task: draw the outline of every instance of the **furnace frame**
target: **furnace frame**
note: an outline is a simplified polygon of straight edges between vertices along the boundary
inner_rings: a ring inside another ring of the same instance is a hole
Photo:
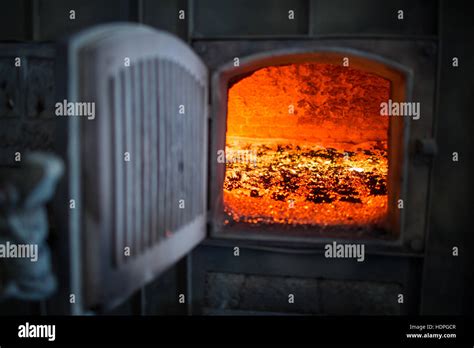
[[[409,177],[407,173],[410,149],[410,143],[413,139],[410,129],[410,122],[407,117],[391,117],[389,123],[388,147],[389,155],[388,198],[388,222],[392,236],[384,239],[372,238],[352,238],[340,234],[326,236],[316,233],[309,235],[296,226],[290,234],[281,234],[281,225],[258,225],[263,232],[257,232],[255,228],[246,228],[244,223],[230,228],[223,225],[224,214],[223,209],[223,192],[222,187],[225,175],[225,164],[217,163],[215,155],[218,150],[225,150],[227,115],[227,95],[230,84],[264,67],[298,63],[320,63],[341,64],[343,56],[350,59],[350,67],[378,75],[390,81],[391,87],[391,99],[395,101],[412,101],[413,95],[414,73],[410,66],[365,50],[337,45],[321,45],[312,49],[304,48],[279,49],[239,57],[240,65],[234,68],[233,61],[217,66],[211,79],[212,92],[210,143],[211,141],[209,167],[210,179],[209,184],[210,236],[215,239],[237,239],[246,240],[251,243],[284,245],[291,244],[309,247],[312,245],[321,246],[332,240],[362,242],[374,246],[378,250],[400,251],[408,246],[417,252],[419,241],[419,233],[410,233],[414,230],[405,229],[405,216],[408,209],[398,209],[397,203],[400,198],[406,204]]]

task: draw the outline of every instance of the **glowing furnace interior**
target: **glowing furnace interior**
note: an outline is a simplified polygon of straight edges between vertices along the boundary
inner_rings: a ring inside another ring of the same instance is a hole
[[[239,80],[229,87],[226,144],[226,172],[224,184],[224,208],[226,216],[225,223],[272,224],[319,226],[374,226],[383,228],[387,217],[388,135],[389,119],[380,115],[380,103],[390,99],[390,82],[376,75],[352,68],[329,64],[307,63],[262,68]]]

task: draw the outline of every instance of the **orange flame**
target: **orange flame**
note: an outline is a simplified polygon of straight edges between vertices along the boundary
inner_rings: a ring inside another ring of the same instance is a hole
[[[380,103],[390,98],[390,82],[380,77],[350,68],[326,64],[311,63],[263,68],[244,78],[230,87],[228,97],[227,139],[226,146],[227,160],[224,187],[224,206],[228,216],[227,223],[242,222],[255,224],[336,225],[382,225],[387,215],[387,176],[388,172],[387,149],[388,119],[379,115]]]

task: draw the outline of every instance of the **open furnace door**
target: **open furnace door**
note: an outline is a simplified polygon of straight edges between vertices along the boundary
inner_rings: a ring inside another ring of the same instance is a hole
[[[172,35],[143,26],[127,24],[114,24],[97,27],[79,34],[67,41],[60,54],[63,68],[67,74],[66,97],[68,103],[94,103],[95,115],[91,117],[92,104],[74,104],[85,116],[68,116],[66,148],[69,195],[75,206],[74,213],[70,213],[67,229],[70,236],[71,270],[77,270],[83,277],[75,282],[84,309],[97,308],[104,309],[114,306],[184,256],[206,236],[207,156],[207,69],[190,47]]]

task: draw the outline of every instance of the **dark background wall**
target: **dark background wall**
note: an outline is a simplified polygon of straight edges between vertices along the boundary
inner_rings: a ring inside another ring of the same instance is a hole
[[[434,41],[438,48],[434,139],[438,146],[438,153],[432,164],[431,201],[427,222],[425,258],[420,266],[422,282],[419,291],[421,301],[414,311],[429,314],[451,314],[472,313],[473,273],[473,231],[469,219],[472,207],[472,148],[471,144],[474,76],[472,36],[474,32],[469,1],[352,0],[236,0],[228,1],[206,0],[24,0],[8,1],[2,0],[0,4],[0,80],[7,82],[0,85],[0,165],[12,165],[13,152],[40,148],[53,149],[54,132],[48,122],[48,111],[54,106],[54,86],[48,85],[54,70],[54,41],[85,28],[102,23],[117,21],[138,22],[171,32],[193,45],[204,41],[225,39],[248,40],[300,38],[310,40],[329,38],[361,38]],[[111,314],[141,313],[152,314],[185,314],[190,307],[177,304],[177,294],[184,292],[191,287],[187,274],[192,267],[198,267],[195,273],[204,275],[201,271],[205,259],[212,271],[213,257],[222,258],[232,251],[233,244],[210,245],[206,242],[179,264],[140,291]],[[0,313],[47,313],[48,304],[11,301],[0,306]],[[9,73],[6,67],[18,53],[25,58],[26,69],[17,74]],[[252,252],[244,253],[245,257],[260,258],[269,255],[267,259],[277,264],[287,257],[262,251],[257,256]],[[202,288],[195,291],[194,307],[200,307],[203,302]],[[308,264],[312,260],[310,256],[293,256],[292,262]],[[460,254],[457,258],[450,256],[450,246],[459,246]],[[295,19],[291,22],[287,18],[289,9],[295,11]],[[404,21],[397,20],[397,10],[404,10]],[[452,57],[459,57],[459,67],[452,67]],[[459,151],[459,162],[452,162],[452,154]],[[69,20],[69,10],[75,10],[75,20]],[[178,16],[180,10],[185,10],[185,20],[180,20]],[[243,264],[253,261],[247,258]]]
[[[13,1],[3,0],[2,4],[1,21],[1,39],[16,41],[54,41],[66,35],[96,24],[118,21],[129,21],[138,22],[171,32],[186,40],[211,39],[230,37],[241,37],[254,38],[260,36],[282,37],[361,36],[435,37],[439,34],[438,11],[438,1],[422,0],[417,1],[403,0],[392,0],[384,3],[373,0],[360,0],[356,1],[342,0],[327,1],[309,0],[262,0],[258,1],[246,0],[225,1],[209,0],[102,0],[89,1],[79,0],[21,0]],[[75,10],[76,19],[69,19],[69,10]],[[185,18],[180,20],[178,16],[180,10],[185,10]],[[398,10],[403,10],[404,20],[398,20]],[[288,20],[288,14],[290,10],[294,11],[294,20]]]

